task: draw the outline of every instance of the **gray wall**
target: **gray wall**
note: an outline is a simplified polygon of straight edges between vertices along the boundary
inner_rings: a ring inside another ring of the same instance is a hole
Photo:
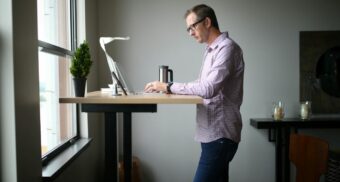
[[[85,26],[86,34],[82,36],[88,39],[96,62],[89,79],[88,91],[93,91],[105,86],[110,80],[105,58],[99,47],[98,40],[99,36],[130,36],[131,40],[114,42],[108,46],[108,51],[122,66],[129,82],[138,90],[142,90],[146,82],[158,79],[158,65],[166,64],[172,67],[175,73],[175,81],[185,82],[193,80],[197,77],[202,60],[204,45],[197,44],[185,31],[183,15],[186,9],[202,2],[207,3],[215,9],[219,20],[221,29],[229,31],[231,37],[243,47],[246,66],[244,102],[241,109],[244,123],[241,143],[230,170],[231,181],[245,182],[249,181],[268,182],[274,181],[274,144],[267,142],[267,132],[257,130],[249,125],[249,118],[270,116],[272,101],[283,100],[286,106],[287,116],[297,116],[299,94],[299,30],[340,30],[340,22],[334,17],[340,17],[339,0],[308,0],[277,2],[261,0],[255,1],[249,0],[239,1],[225,0],[203,1],[192,0],[182,1],[130,0],[122,1],[94,0],[86,2],[87,8]],[[0,161],[0,181],[39,181],[41,168],[40,159],[39,119],[37,70],[36,13],[35,0],[19,1],[1,0],[0,5],[0,116],[1,120],[0,131]],[[133,154],[139,157],[142,163],[142,177],[145,182],[192,181],[200,151],[199,144],[193,140],[195,125],[195,105],[159,105],[157,114],[133,114]],[[95,138],[90,147],[55,181],[101,181],[103,166],[103,126],[99,115],[89,114],[89,122],[84,121],[81,125],[88,125],[90,130],[82,134]],[[332,147],[337,148],[340,142],[337,130],[314,130],[309,132],[328,139]],[[24,41],[19,43],[19,39]]]
[[[158,65],[165,64],[174,69],[174,80],[180,82],[193,81],[197,76],[201,65],[204,46],[196,43],[185,31],[186,26],[183,17],[185,10],[199,3],[207,3],[215,9],[222,30],[227,30],[232,38],[238,42],[243,49],[246,67],[245,71],[244,94],[244,102],[241,108],[244,126],[242,133],[242,140],[237,153],[231,165],[230,174],[231,181],[253,181],[270,182],[274,181],[275,166],[274,145],[268,142],[267,131],[260,131],[249,126],[249,118],[262,117],[270,117],[272,101],[282,100],[285,104],[287,117],[298,116],[299,87],[299,31],[306,30],[340,30],[340,21],[335,17],[340,17],[340,2],[336,0],[325,1],[319,0],[299,0],[278,1],[260,0],[256,1],[248,0],[240,1],[224,0],[204,1],[190,0],[182,1],[178,0],[170,1],[143,0],[111,1],[101,0],[98,7],[99,13],[98,20],[99,36],[131,36],[131,41],[118,41],[108,45],[108,50],[114,59],[121,64],[122,68],[127,75],[126,79],[133,85],[135,90],[142,90],[145,83],[158,79]],[[195,106],[189,105],[159,105],[157,113],[149,114],[133,114],[133,154],[139,157],[142,163],[142,172],[144,181],[170,182],[175,181],[192,181],[200,151],[199,144],[193,140],[195,125]],[[99,52],[100,86],[104,87],[110,82],[108,70],[103,53]],[[334,130],[324,130],[317,133],[326,137],[335,136],[331,143],[339,143],[339,137]]]

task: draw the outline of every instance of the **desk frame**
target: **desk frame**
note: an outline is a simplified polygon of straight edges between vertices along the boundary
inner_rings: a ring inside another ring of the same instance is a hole
[[[87,93],[85,97],[66,97],[58,99],[60,103],[74,103],[81,104],[81,110],[84,112],[102,112],[105,116],[105,181],[116,182],[118,178],[117,169],[118,164],[117,155],[117,113],[123,113],[123,152],[124,172],[125,182],[131,182],[132,158],[132,113],[137,112],[157,112],[157,104],[202,104],[204,100],[200,97],[187,95],[161,94],[129,95],[127,96],[114,96],[109,92],[96,91]]]
[[[289,149],[289,139],[292,129],[294,129],[294,133],[298,133],[298,129],[303,129],[312,128],[316,129],[327,128],[329,129],[334,128],[340,128],[340,118],[317,118],[308,120],[304,120],[297,118],[287,118],[280,121],[276,121],[271,118],[255,118],[250,120],[250,124],[254,127],[258,129],[268,129],[268,138],[269,142],[275,142],[276,179],[276,182],[283,182],[281,181],[290,182],[290,172]]]
[[[157,112],[157,104],[82,104],[82,112],[105,112],[105,181],[117,181],[118,173],[117,174],[118,169],[117,164],[118,164],[117,155],[117,113],[119,112],[123,113],[123,145],[124,155],[123,159],[124,163],[124,179],[128,182],[132,181],[131,177],[132,161],[132,112]]]

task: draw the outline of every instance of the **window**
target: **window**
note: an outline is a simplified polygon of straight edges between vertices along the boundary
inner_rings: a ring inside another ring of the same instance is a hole
[[[73,95],[73,91],[72,78],[69,72],[70,62],[71,57],[76,45],[75,37],[75,0],[37,0],[38,29],[39,49],[39,75],[40,97],[40,111],[41,133],[41,151],[43,162],[44,163],[57,154],[78,138],[78,109],[76,105],[66,104],[59,104],[59,97],[68,96]]]

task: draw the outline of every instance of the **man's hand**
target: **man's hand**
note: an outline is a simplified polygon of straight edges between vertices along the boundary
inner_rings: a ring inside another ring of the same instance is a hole
[[[146,85],[144,89],[144,92],[150,93],[151,92],[158,92],[162,91],[163,92],[167,92],[167,83],[160,82],[158,81],[153,81],[155,82],[151,82],[147,84]]]

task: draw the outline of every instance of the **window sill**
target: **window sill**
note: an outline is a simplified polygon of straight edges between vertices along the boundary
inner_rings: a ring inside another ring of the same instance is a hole
[[[71,164],[73,160],[77,158],[89,145],[92,140],[91,138],[80,138],[72,145],[53,159],[45,166],[43,166],[42,173],[42,180],[45,181],[51,181],[55,179],[67,166]]]

